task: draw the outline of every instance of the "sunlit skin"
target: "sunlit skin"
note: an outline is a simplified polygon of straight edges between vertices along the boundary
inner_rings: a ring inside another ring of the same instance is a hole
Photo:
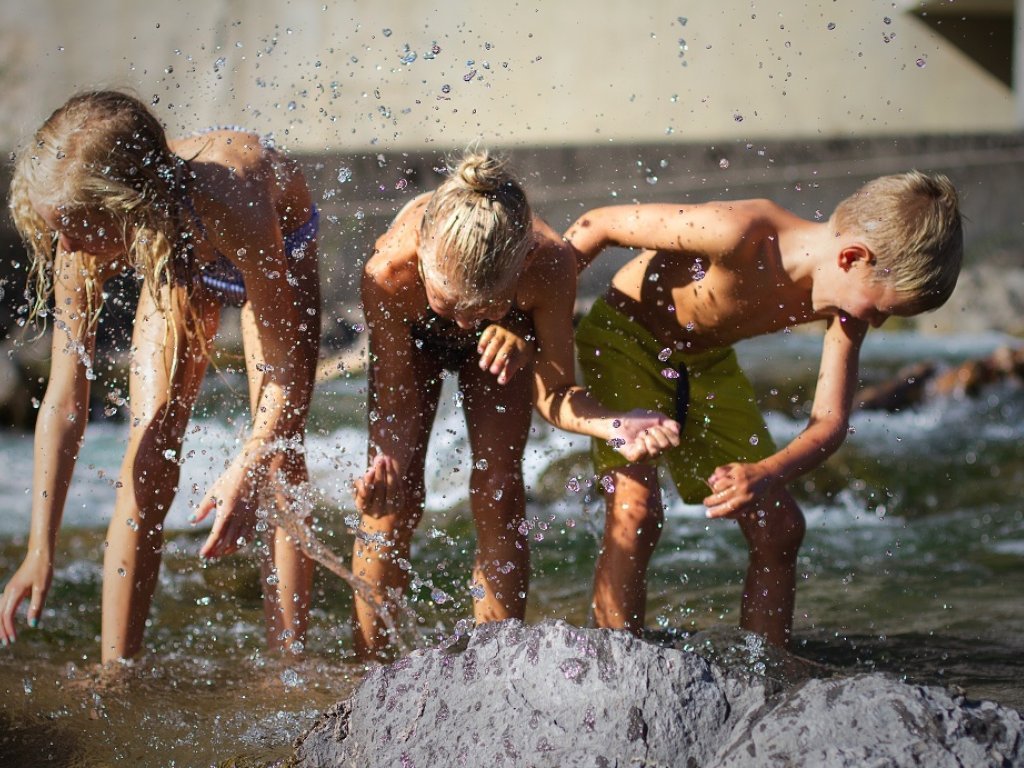
[[[859,352],[866,332],[904,309],[898,294],[875,272],[872,251],[855,232],[838,237],[830,222],[808,222],[764,199],[685,206],[665,204],[609,207],[585,213],[567,232],[582,271],[607,245],[641,250],[614,275],[607,299],[615,307],[648,329],[665,347],[681,342],[694,352],[731,345],[745,339],[802,324],[825,321],[825,332],[818,381],[808,426],[787,445],[760,463],[720,465],[707,480],[709,492],[703,502],[709,519],[736,519],[749,545],[749,562],[743,594],[740,626],[766,636],[774,645],[787,645],[791,633],[795,588],[795,563],[805,526],[802,513],[785,487],[789,481],[816,466],[836,450],[845,437],[857,380]],[[651,463],[636,463],[611,472],[614,491],[606,495],[605,536],[596,569],[593,603],[597,625],[641,631],[645,620],[647,566],[661,533],[663,507],[656,469]]]
[[[194,232],[200,260],[213,260],[217,251],[230,258],[243,273],[248,299],[240,314],[250,396],[251,430],[240,451],[207,491],[194,516],[195,523],[215,512],[214,524],[200,551],[203,558],[226,556],[254,538],[257,493],[278,469],[290,484],[307,480],[304,457],[263,448],[280,440],[303,437],[319,343],[319,284],[315,246],[292,268],[287,265],[282,237],[308,220],[313,200],[296,164],[262,147],[256,135],[234,131],[217,131],[170,142],[171,151],[189,160],[195,175],[191,200],[207,231],[206,240]],[[101,661],[130,658],[140,651],[161,557],[163,521],[178,488],[180,446],[209,360],[187,334],[182,314],[164,316],[146,283],[142,287],[134,324],[129,375],[129,432],[104,552]],[[72,343],[84,338],[84,360],[95,358],[95,332],[86,328],[84,269],[93,268],[103,281],[121,272],[127,256],[125,234],[104,211],[39,204],[30,196],[34,209],[58,236],[54,278],[55,323],[51,372],[36,426],[32,521],[27,556],[6,586],[0,601],[0,642],[16,640],[15,614],[26,599],[28,623],[38,624],[52,579],[56,541],[68,488],[87,421],[90,383],[82,355],[72,352]],[[275,569],[279,586],[264,590],[268,640],[272,648],[286,648],[305,637],[312,565],[280,527],[269,534],[270,557],[264,575]],[[199,289],[191,301],[206,339],[213,340],[220,320],[220,303]],[[166,306],[184,301],[185,289],[177,284],[157,288]]]
[[[472,452],[470,500],[478,541],[472,580],[484,593],[473,601],[476,622],[523,616],[527,597],[529,554],[527,538],[518,531],[526,510],[521,465],[533,407],[553,425],[603,439],[620,438],[630,458],[650,457],[679,442],[676,422],[646,410],[621,415],[603,408],[575,383],[572,320],[577,272],[573,253],[545,222],[535,218],[532,235],[534,245],[510,295],[494,296],[479,306],[463,306],[452,281],[424,280],[421,259],[433,257],[429,244],[420,243],[419,229],[429,194],[407,204],[383,236],[363,269],[362,300],[370,334],[369,467],[355,483],[355,502],[362,515],[353,555],[353,572],[370,586],[372,595],[356,594],[354,636],[357,654],[374,657],[390,643],[377,604],[394,609],[394,596],[407,590],[410,575],[397,564],[409,556],[410,540],[423,512],[427,441],[437,408],[442,370],[440,362],[417,345],[410,329],[431,310],[469,332],[485,320],[502,321],[513,306],[532,321],[536,352],[531,356],[523,338],[531,329],[490,325],[482,333],[475,355],[457,371]]]

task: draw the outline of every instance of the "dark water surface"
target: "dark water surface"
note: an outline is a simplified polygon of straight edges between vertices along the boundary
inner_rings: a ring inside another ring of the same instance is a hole
[[[68,506],[54,583],[40,629],[22,628],[15,646],[0,650],[0,765],[216,765],[235,756],[238,764],[267,764],[288,754],[290,741],[324,708],[348,694],[363,672],[350,658],[349,594],[345,583],[321,568],[306,657],[295,663],[265,655],[257,570],[250,554],[201,568],[196,555],[205,533],[188,528],[189,509],[231,450],[240,428],[224,421],[241,413],[222,386],[207,393],[197,429],[186,442],[181,495],[167,519],[168,542],[144,657],[115,674],[97,672],[100,576],[104,532],[124,428],[111,423],[91,425]],[[913,682],[963,687],[967,694],[1024,709],[1024,390],[1001,383],[974,399],[944,398],[900,414],[856,413],[847,443],[828,463],[793,486],[809,520],[801,556],[794,652],[829,673],[883,671]],[[764,672],[764,653],[735,631],[746,552],[734,523],[704,520],[702,511],[670,497],[665,529],[651,568],[648,619],[653,634],[709,653],[731,665]],[[583,440],[555,433],[538,421],[524,464],[528,485],[533,570],[528,619],[560,618],[584,625],[602,510],[589,479]],[[474,545],[466,498],[469,456],[454,387],[446,388],[428,469],[428,509],[413,552],[415,629],[425,646],[465,630],[472,605],[467,581]],[[365,462],[363,379],[332,381],[319,392],[309,446],[314,485],[321,491],[317,534],[345,560],[351,547],[349,483]],[[743,346],[741,355],[764,398],[771,430],[780,442],[801,430],[817,366],[818,338],[793,335]],[[5,580],[21,560],[28,523],[31,435],[0,434],[6,472],[0,473],[0,576]],[[952,363],[985,353],[1008,340],[998,337],[944,338],[879,334],[865,347],[865,379],[880,380],[907,362],[930,359]]]

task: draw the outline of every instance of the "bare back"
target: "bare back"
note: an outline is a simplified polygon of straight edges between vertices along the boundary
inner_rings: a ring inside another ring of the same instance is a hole
[[[811,285],[794,282],[785,268],[784,251],[799,239],[799,232],[806,222],[767,200],[750,200],[694,206],[645,206],[642,214],[648,221],[634,223],[638,231],[664,231],[663,242],[651,242],[656,247],[642,251],[615,274],[606,298],[612,305],[649,329],[656,338],[668,346],[682,345],[693,352],[732,344],[740,340],[817,319],[811,307]]]

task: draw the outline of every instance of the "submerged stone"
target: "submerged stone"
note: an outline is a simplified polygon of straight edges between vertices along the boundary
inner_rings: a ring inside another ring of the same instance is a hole
[[[693,653],[652,644],[622,632],[579,628],[559,621],[530,626],[508,620],[477,628],[464,648],[419,650],[392,664],[373,668],[350,698],[329,709],[296,743],[292,766],[522,766],[618,768],[628,766],[864,766],[1024,766],[1024,724],[1019,713],[990,702],[972,702],[937,688],[907,685],[878,674],[810,680],[788,688],[765,678],[729,671]]]

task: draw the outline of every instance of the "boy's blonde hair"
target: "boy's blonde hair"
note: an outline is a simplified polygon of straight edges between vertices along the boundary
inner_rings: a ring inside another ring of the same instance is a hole
[[[444,283],[460,309],[476,307],[508,291],[518,279],[524,260],[531,247],[532,213],[523,189],[507,168],[505,161],[492,155],[486,150],[467,150],[456,167],[449,169],[449,177],[432,195],[423,216],[420,230],[421,260],[425,275],[434,282]]]
[[[838,204],[832,216],[834,228],[838,234],[859,233],[875,258],[875,273],[880,281],[890,284],[905,300],[904,312],[914,314],[936,308],[946,301],[954,289],[961,267],[963,252],[963,231],[957,191],[948,178],[940,174],[926,174],[916,170],[905,173],[880,177],[866,183],[855,193]]]
[[[157,298],[159,283],[173,284],[173,251],[183,246],[181,220],[187,164],[170,151],[162,125],[143,103],[130,95],[114,91],[92,91],[73,96],[44,122],[28,147],[18,155],[11,184],[10,205],[13,221],[32,255],[28,281],[35,296],[29,319],[42,316],[52,291],[57,232],[50,231],[31,203],[53,206],[63,216],[94,210],[104,211],[114,221],[126,243],[128,264],[144,278]],[[87,304],[92,326],[102,305],[95,264],[84,265],[92,272],[86,276]]]

